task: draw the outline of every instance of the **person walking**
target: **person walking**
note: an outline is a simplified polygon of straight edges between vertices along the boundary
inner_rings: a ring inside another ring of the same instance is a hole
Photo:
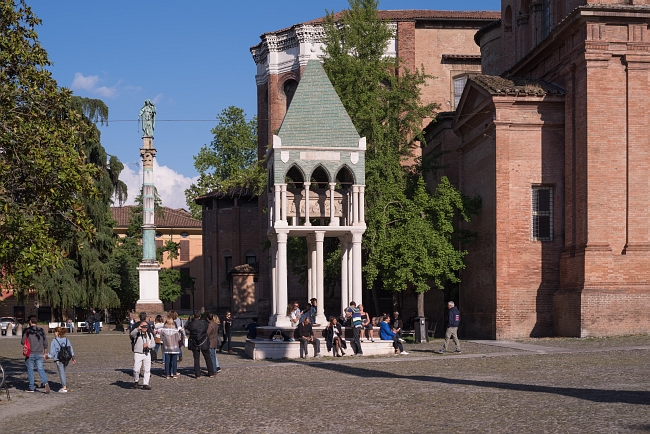
[[[232,331],[233,319],[230,311],[227,311],[225,316],[222,322],[222,327],[223,339],[221,344],[219,347],[219,352],[222,352],[222,349],[227,342],[227,350],[229,354],[234,354],[234,351],[232,351],[231,347]]]
[[[25,362],[28,373],[29,388],[26,392],[34,392],[35,388],[34,369],[36,368],[43,384],[45,388],[45,393],[49,395],[50,387],[43,367],[43,363],[47,354],[48,346],[47,337],[43,329],[37,326],[37,320],[36,316],[32,315],[28,318],[29,326],[23,330],[21,344],[23,347],[28,339],[30,348],[29,355],[25,355]]]
[[[57,327],[54,332],[56,337],[52,341],[47,358],[53,359],[56,365],[59,374],[62,387],[59,391],[61,393],[68,393],[65,369],[70,361],[74,364],[76,364],[76,360],[74,356],[74,351],[72,346],[69,341],[65,336],[67,331],[67,327]],[[71,360],[66,361],[64,360],[59,360],[59,356],[61,348],[65,347],[69,347],[70,355],[72,356]]]
[[[213,365],[215,369],[215,373],[219,373],[221,370],[216,354],[216,351],[219,345],[219,327],[218,318],[210,312],[206,315],[208,323],[207,335],[210,342],[209,350]]]
[[[152,390],[149,385],[151,366],[151,357],[149,353],[153,349],[155,342],[153,334],[147,322],[145,321],[141,321],[138,327],[131,332],[130,336],[132,340],[132,348],[134,355],[134,368],[133,366],[134,381],[133,388],[136,389],[139,387],[139,379],[141,367],[144,367],[143,383],[142,388],[144,390]]]
[[[209,377],[216,376],[209,351],[210,344],[207,332],[209,324],[204,320],[201,317],[200,311],[194,311],[194,319],[186,325],[186,329],[189,334],[189,343],[188,347],[192,351],[194,359],[194,373],[196,379],[200,378],[201,373],[200,366],[200,356],[203,355],[207,368]]]
[[[363,327],[361,315],[360,311],[354,301],[351,301],[347,312],[350,318],[350,322],[353,329],[353,347],[354,355],[363,355],[363,352],[361,348],[360,338]]]
[[[453,338],[456,348],[455,353],[461,353],[460,345],[459,340],[457,336],[458,327],[460,322],[460,314],[458,309],[455,305],[453,301],[449,301],[448,304],[449,313],[448,316],[447,329],[443,348],[436,353],[443,354],[447,351],[450,338]]]

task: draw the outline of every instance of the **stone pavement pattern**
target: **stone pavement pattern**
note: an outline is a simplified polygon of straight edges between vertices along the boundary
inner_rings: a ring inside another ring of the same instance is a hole
[[[52,361],[45,363],[53,393],[25,394],[27,380],[19,340],[15,338],[0,338],[0,361],[9,372],[12,402],[0,395],[0,433],[14,433],[48,431],[73,433],[102,432],[117,433],[139,431],[146,425],[145,432],[176,425],[176,433],[217,431],[238,433],[349,432],[351,421],[358,424],[356,431],[417,433],[428,432],[648,432],[650,428],[650,336],[597,339],[526,340],[501,346],[488,343],[463,342],[463,354],[436,355],[432,351],[441,348],[441,340],[419,345],[406,345],[409,356],[367,357],[341,360],[328,357],[315,361],[253,361],[243,358],[243,335],[235,336],[235,355],[218,354],[223,372],[213,379],[189,377],[192,364],[191,353],[186,351],[178,381],[161,378],[161,365],[154,365],[150,391],[130,390],[132,359],[128,337],[113,331],[97,335],[70,335],[79,363],[68,368],[68,394],[58,394],[59,380]],[[566,352],[539,352],[529,346],[557,348]]]

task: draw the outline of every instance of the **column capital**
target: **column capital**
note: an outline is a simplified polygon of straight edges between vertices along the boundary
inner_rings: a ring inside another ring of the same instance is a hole
[[[315,231],[314,233],[316,242],[323,242],[325,237],[325,231]]]

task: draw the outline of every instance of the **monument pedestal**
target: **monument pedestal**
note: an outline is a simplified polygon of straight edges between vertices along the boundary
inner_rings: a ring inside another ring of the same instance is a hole
[[[140,298],[136,303],[136,317],[139,312],[146,312],[148,317],[165,313],[163,302],[158,298],[159,290],[159,278],[158,274],[160,267],[157,261],[143,261],[137,269],[139,272],[139,284]]]

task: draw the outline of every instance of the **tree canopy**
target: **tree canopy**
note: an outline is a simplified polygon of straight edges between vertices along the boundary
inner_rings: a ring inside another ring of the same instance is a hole
[[[72,235],[94,241],[98,236],[95,224],[84,202],[84,198],[97,199],[101,194],[96,181],[101,175],[101,169],[87,158],[84,141],[93,134],[93,126],[72,106],[70,90],[59,88],[46,67],[50,65],[47,53],[39,43],[35,28],[41,22],[23,0],[17,2],[3,1],[0,5],[0,284],[12,286],[20,297],[33,285],[32,276],[45,270],[68,266],[65,258],[71,255],[66,243]]]
[[[237,107],[231,106],[224,109],[217,117],[217,125],[211,131],[214,135],[214,139],[209,146],[205,144],[194,158],[194,165],[200,175],[198,181],[185,191],[187,204],[194,218],[201,220],[201,210],[194,202],[195,197],[217,190],[225,191],[231,188],[241,187],[252,189],[256,194],[260,194],[264,189],[266,181],[266,172],[262,164],[257,159],[257,118],[247,121],[243,110]]]
[[[423,104],[421,97],[421,89],[431,77],[421,68],[413,71],[407,70],[399,58],[386,57],[385,50],[394,34],[387,22],[378,18],[377,0],[349,0],[350,8],[339,15],[328,13],[325,22],[324,67],[360,135],[367,137],[366,166],[366,216],[367,230],[364,236],[365,274],[367,287],[372,289],[381,283],[386,290],[401,291],[412,286],[420,295],[429,290],[432,284],[442,289],[445,281],[457,281],[456,271],[463,267],[463,258],[466,253],[453,245],[454,217],[469,218],[464,209],[463,196],[443,177],[432,195],[427,191],[423,178],[423,167],[411,151],[423,138],[422,119],[433,118],[438,107],[434,104]],[[419,296],[419,314],[423,316],[423,298]]]

